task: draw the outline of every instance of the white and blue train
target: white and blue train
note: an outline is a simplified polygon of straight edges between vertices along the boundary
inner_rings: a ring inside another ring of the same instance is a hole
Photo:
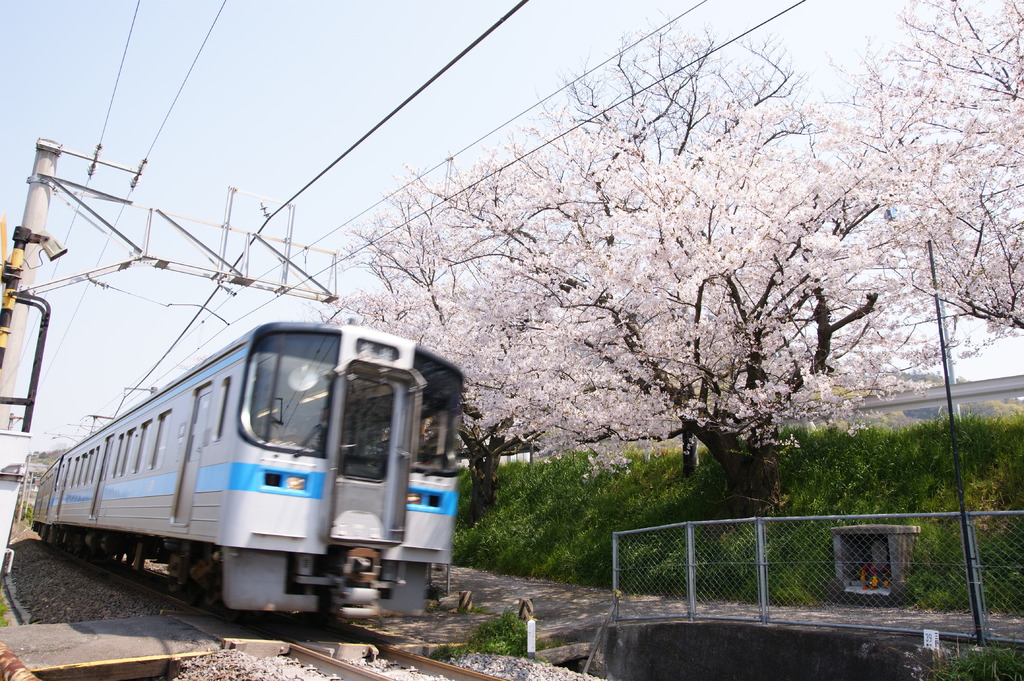
[[[462,375],[456,367],[408,340],[360,327],[277,322],[260,326],[66,452],[41,478],[33,525],[43,540],[88,557],[128,559],[140,570],[147,558],[166,564],[172,587],[192,599],[236,611],[273,610],[360,617],[384,610],[409,613],[422,612],[432,563],[449,563],[457,499],[454,457],[461,407]]]

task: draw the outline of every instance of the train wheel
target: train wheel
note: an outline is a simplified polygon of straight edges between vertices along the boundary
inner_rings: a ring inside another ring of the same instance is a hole
[[[224,619],[229,622],[236,623],[242,623],[249,620],[253,611],[232,609],[221,602],[215,609],[218,614]]]
[[[327,612],[319,611],[317,612],[305,612],[301,613],[301,618],[310,624],[317,627],[321,627],[325,626],[333,619],[331,614]]]
[[[198,605],[200,601],[204,596],[204,590],[202,585],[191,579],[184,585],[183,594],[183,600],[190,605],[194,606]]]
[[[220,593],[216,590],[204,589],[202,595],[202,601],[204,606],[208,608],[212,608],[221,602]]]

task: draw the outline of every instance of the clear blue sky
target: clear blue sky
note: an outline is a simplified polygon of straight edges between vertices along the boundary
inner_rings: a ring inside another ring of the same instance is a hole
[[[218,1],[142,2],[109,115],[106,119],[136,2],[121,0],[92,3],[58,0],[51,2],[5,2],[0,9],[3,103],[0,113],[0,211],[7,211],[9,227],[20,224],[37,137],[52,139],[72,150],[91,153],[103,133],[104,159],[133,167],[148,154],[148,165],[131,199],[136,203],[219,224],[224,218],[228,186],[282,200],[295,192],[515,3],[490,0],[298,1],[228,0],[173,110],[171,105],[222,4]],[[566,79],[614,54],[626,32],[646,30],[681,14],[697,2],[660,0],[533,0],[443,78],[296,202],[295,241],[345,249],[343,225],[391,190],[407,165],[419,169],[433,166],[554,91]],[[82,435],[90,414],[111,415],[125,392],[159,359],[213,289],[210,281],[142,267],[98,278],[110,288],[81,283],[49,293],[53,317],[34,430],[36,450],[70,442],[52,434]],[[833,88],[827,55],[853,67],[871,35],[883,44],[895,35],[897,0],[810,0],[756,35],[776,35],[790,50],[797,68],[812,72],[816,88]],[[162,385],[188,365],[265,320],[314,318],[311,303],[244,290],[230,299],[222,292],[213,301],[219,317],[208,318],[147,381]],[[69,254],[37,271],[37,284],[125,257],[99,231],[54,200],[47,229],[68,243]],[[681,22],[693,32],[708,28],[723,39],[731,37],[793,4],[774,0],[709,0]],[[140,235],[146,213],[94,203],[125,231]],[[102,169],[89,186],[123,197],[129,193],[127,174]],[[260,224],[257,202],[242,198],[236,203],[233,224],[253,230]],[[59,160],[57,176],[85,184],[87,163],[65,155]],[[193,231],[216,246],[216,231],[196,224]],[[342,286],[360,286],[358,272],[342,276]],[[287,221],[277,218],[268,233],[281,235]],[[463,167],[473,162],[473,152],[456,159]],[[1001,374],[979,369],[972,375],[971,379]]]

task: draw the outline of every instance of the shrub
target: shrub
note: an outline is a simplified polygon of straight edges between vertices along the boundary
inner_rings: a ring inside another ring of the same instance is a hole
[[[468,654],[479,653],[524,657],[527,653],[527,626],[513,611],[505,611],[499,618],[485,622],[475,629],[464,646],[441,646],[430,655],[433,660],[452,660]]]

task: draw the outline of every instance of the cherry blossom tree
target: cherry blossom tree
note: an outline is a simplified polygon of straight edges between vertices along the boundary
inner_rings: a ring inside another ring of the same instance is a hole
[[[925,355],[915,336],[915,322],[928,317],[927,302],[899,272],[904,264],[883,218],[893,188],[877,179],[886,159],[847,137],[855,127],[842,123],[831,108],[804,104],[799,85],[769,46],[729,59],[703,39],[664,33],[619,60],[603,78],[576,84],[571,105],[461,174],[453,170],[444,181],[410,183],[362,236],[383,289],[344,301],[368,320],[423,340],[463,365],[469,377],[470,427],[497,428],[490,436],[568,445],[609,438],[666,437],[686,431],[697,436],[726,473],[723,513],[733,517],[761,514],[780,507],[783,495],[778,470],[779,427],[786,422],[848,415],[859,394],[887,391],[899,383],[899,369],[920,365]]]
[[[582,382],[558,366],[555,354],[528,320],[535,314],[512,296],[491,297],[498,271],[515,258],[522,235],[490,229],[509,220],[494,197],[508,197],[514,193],[510,174],[496,173],[483,182],[464,181],[461,189],[449,179],[434,186],[418,179],[391,198],[391,210],[363,232],[363,245],[370,254],[368,265],[382,285],[380,290],[356,292],[341,303],[367,322],[420,341],[465,368],[467,380],[462,438],[473,480],[469,522],[476,523],[493,504],[498,485],[497,466],[503,455],[516,453],[545,435],[545,447],[642,434],[644,429],[615,433],[616,425],[624,419],[592,417],[599,405],[606,416],[611,414],[608,404],[643,406],[637,399],[609,400],[603,393],[630,391],[614,378],[599,384],[595,373]],[[638,421],[632,413],[626,420],[631,426]],[[477,168],[471,176],[488,175]]]
[[[934,245],[939,293],[962,314],[984,320],[995,335],[1024,331],[1024,213],[1021,209],[1024,184],[1024,48],[1024,6],[1015,0],[986,3],[938,0],[914,0],[904,12],[906,38],[901,45],[868,63],[865,75],[857,81],[857,109],[863,126],[862,143],[885,158],[889,190],[900,217],[892,223],[894,240],[904,250],[918,286],[927,293],[933,291],[925,246],[930,240]]]

